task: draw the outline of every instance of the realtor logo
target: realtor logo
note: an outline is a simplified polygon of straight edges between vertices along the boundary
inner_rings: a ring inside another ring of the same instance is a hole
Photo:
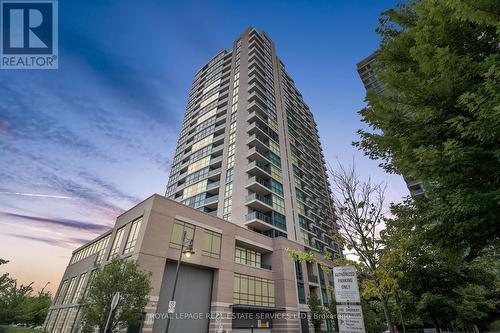
[[[0,64],[0,69],[58,69],[58,22],[57,1],[43,0],[38,1],[4,0],[0,2],[1,31],[0,54],[1,59]]]

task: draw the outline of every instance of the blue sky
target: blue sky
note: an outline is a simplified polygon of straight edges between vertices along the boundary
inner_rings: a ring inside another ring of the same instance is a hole
[[[380,12],[395,5],[394,1],[154,1],[71,0],[59,2],[59,69],[51,71],[0,71],[0,254],[11,262],[5,269],[22,282],[34,281],[38,289],[49,280],[54,290],[74,248],[109,228],[118,214],[155,192],[163,194],[168,178],[169,161],[173,154],[193,73],[220,49],[231,47],[233,41],[248,25],[267,32],[275,42],[278,54],[315,115],[327,160],[333,164],[337,157],[343,164],[355,160],[359,174],[388,184],[387,199],[397,201],[408,194],[401,177],[386,174],[350,144],[357,139],[355,131],[363,126],[356,112],[363,107],[365,93],[354,64],[378,48],[379,38],[375,32]]]

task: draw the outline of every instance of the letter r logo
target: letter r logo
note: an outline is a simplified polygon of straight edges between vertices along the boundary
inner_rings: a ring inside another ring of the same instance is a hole
[[[45,1],[32,1],[28,2],[20,1],[2,1],[2,40],[3,54],[53,54],[53,3]]]

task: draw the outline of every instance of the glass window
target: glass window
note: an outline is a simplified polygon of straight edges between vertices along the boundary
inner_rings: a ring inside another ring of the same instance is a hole
[[[186,231],[186,237],[185,241],[192,240],[194,237],[195,226],[192,225],[184,222],[175,222],[173,226],[170,243],[170,248],[180,249],[181,245],[183,232]]]
[[[54,326],[54,331],[59,332],[61,332],[60,325],[62,329],[62,325],[66,319],[66,316],[67,318],[69,308],[64,308],[62,309],[61,309],[58,315],[56,322]]]
[[[279,197],[275,195],[272,195],[272,205],[275,210],[281,213],[285,213],[284,200]]]
[[[219,95],[219,93],[217,92],[206,99],[200,104],[200,108],[202,108],[206,106],[212,102],[218,99]]]
[[[193,152],[212,143],[213,141],[213,134],[204,138],[199,141],[195,142],[192,146],[192,150]]]
[[[118,254],[123,238],[125,227],[122,227],[117,230],[111,249],[108,259],[108,260],[112,259],[114,256]]]
[[[75,303],[78,302],[80,297],[82,293],[83,287],[84,289],[84,284],[87,273],[83,273],[82,275],[81,273],[79,280],[74,294],[72,298],[71,303]]]
[[[279,144],[274,142],[275,141],[270,140],[269,143],[270,148],[273,153],[279,156],[280,153]]]
[[[221,80],[222,79],[219,79],[215,81],[209,85],[205,88],[203,89],[202,94],[204,94],[208,92],[220,84]]]
[[[282,172],[280,168],[272,164],[271,165],[271,175],[274,179],[281,180],[282,178]]]
[[[73,308],[68,308],[66,314],[63,325],[60,331],[60,333],[69,333],[68,330],[68,325],[71,318],[76,315],[77,307],[71,307]]]
[[[124,250],[124,254],[127,254],[134,251],[142,221],[142,217],[133,221],[129,232]]]
[[[193,172],[201,169],[209,165],[211,157],[209,156],[207,156],[193,163],[188,166],[188,173],[192,173]]]
[[[72,298],[75,286],[77,281],[76,278],[78,277],[74,276],[76,277],[71,278],[68,288],[68,289],[62,303],[64,304],[69,303]]]
[[[257,277],[234,273],[234,285],[233,300],[235,304],[241,304],[261,306],[266,306],[270,307],[275,306],[275,302],[274,281]]]
[[[238,246],[236,246],[235,255],[235,262],[238,263],[248,265],[255,267],[261,267],[261,253],[248,249],[243,248]]]
[[[208,230],[204,230],[203,243],[203,247],[202,254],[213,258],[220,258],[221,238],[221,234],[213,232]]]
[[[99,270],[95,269],[91,271],[88,281],[85,287],[85,292],[84,290],[83,295],[86,295],[88,292],[92,283],[96,276]]]
[[[193,196],[203,192],[206,190],[208,180],[206,179],[202,181],[194,184],[185,188],[183,191],[182,199],[185,199]]]
[[[279,182],[273,179],[271,179],[271,187],[273,192],[281,196],[283,196],[283,185]]]
[[[111,235],[109,235],[102,239],[98,242],[99,246],[98,245],[97,263],[99,264],[101,263],[104,256],[104,254],[108,245]]]
[[[68,285],[68,280],[64,280],[61,285],[57,299],[55,303],[56,304],[61,304],[66,294],[67,289]]]

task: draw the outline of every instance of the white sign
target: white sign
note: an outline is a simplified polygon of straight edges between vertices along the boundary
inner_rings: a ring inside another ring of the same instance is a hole
[[[333,268],[334,283],[335,293],[335,299],[337,303],[342,303],[346,302],[355,303],[360,303],[360,299],[355,266],[340,266]]]
[[[176,301],[169,301],[168,309],[168,313],[171,314],[175,313]]]
[[[118,303],[120,299],[120,292],[116,292],[113,297],[111,305],[111,310],[114,310],[118,304]]]
[[[340,333],[365,333],[365,330],[363,318],[362,309],[360,305],[337,305],[337,312],[339,329]]]

